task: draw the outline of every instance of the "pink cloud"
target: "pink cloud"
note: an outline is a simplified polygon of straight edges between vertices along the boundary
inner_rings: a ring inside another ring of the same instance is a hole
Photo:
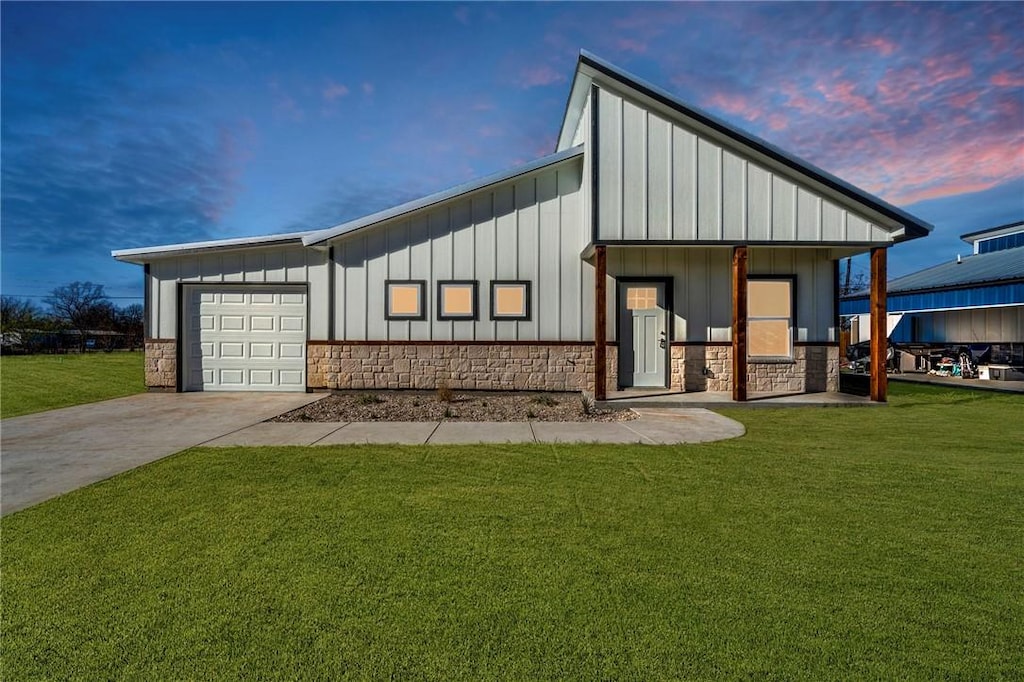
[[[771,130],[776,131],[784,130],[788,127],[789,123],[786,118],[781,114],[775,113],[768,116],[768,124]]]
[[[864,39],[861,43],[862,46],[873,49],[880,54],[887,57],[894,53],[897,48],[896,44],[886,38],[879,36]]]
[[[1009,87],[1011,88],[1024,86],[1024,75],[1017,74],[1008,71],[1005,71],[994,74],[990,79],[990,83],[998,87]]]
[[[553,68],[547,65],[540,65],[533,67],[526,67],[520,71],[517,83],[521,88],[526,89],[534,87],[552,85],[566,81],[567,77],[562,71]]]
[[[898,136],[888,131],[871,135],[869,143],[856,146],[856,156],[846,168],[837,169],[840,175],[897,204],[909,204],[928,199],[987,189],[1016,177],[1024,176],[1024,156],[1020,153],[1024,145],[1024,130],[1007,137],[996,130],[973,137],[950,134],[936,136],[927,130],[915,135]]]
[[[819,81],[814,88],[822,95],[826,102],[840,104],[843,116],[857,113],[871,115],[877,112],[874,106],[865,96],[856,93],[857,85],[849,81],[841,80],[833,81]],[[841,112],[834,112],[838,116]]]
[[[326,101],[331,102],[341,97],[347,96],[350,92],[348,87],[342,84],[335,83],[334,81],[329,80],[327,85],[322,89],[322,96]]]
[[[959,109],[965,109],[971,106],[980,98],[981,94],[979,91],[966,91],[952,96],[947,99],[948,104]]]
[[[778,88],[786,99],[787,106],[803,112],[816,114],[820,113],[821,109],[820,103],[810,99],[795,83],[784,83]]]
[[[361,85],[362,92],[367,95],[372,95],[375,91],[375,86],[370,82],[363,82]]]
[[[641,41],[626,38],[622,38],[615,43],[619,51],[626,52],[634,52],[632,53],[642,54],[647,52],[648,47],[646,43]]]
[[[959,57],[949,56],[926,58],[923,63],[925,67],[925,71],[932,86],[951,80],[956,80],[970,77],[973,73],[971,66],[966,63],[958,62]]]
[[[762,116],[763,112],[761,108],[742,95],[731,93],[719,92],[712,95],[706,102],[709,107],[741,117],[748,121],[756,121]]]

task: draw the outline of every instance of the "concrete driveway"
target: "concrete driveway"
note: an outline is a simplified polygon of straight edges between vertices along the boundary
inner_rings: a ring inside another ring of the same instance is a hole
[[[322,394],[290,393],[148,393],[7,419],[0,422],[0,513],[7,514],[185,449],[213,440],[321,398]]]

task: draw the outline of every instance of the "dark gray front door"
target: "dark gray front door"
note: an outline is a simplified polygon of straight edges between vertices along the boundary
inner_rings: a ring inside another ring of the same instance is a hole
[[[623,386],[646,387],[667,387],[667,368],[668,346],[667,329],[668,315],[664,282],[642,282],[620,281],[619,302],[619,383]]]

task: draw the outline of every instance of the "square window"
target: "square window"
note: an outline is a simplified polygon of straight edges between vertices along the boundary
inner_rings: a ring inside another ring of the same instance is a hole
[[[795,287],[795,281],[793,277],[766,278],[748,279],[747,324],[747,335],[748,357],[752,359],[791,359],[793,355],[793,298]]]
[[[390,320],[426,320],[426,315],[424,305],[424,292],[426,283],[422,280],[386,280],[385,285],[385,319]]]
[[[657,294],[657,287],[629,286],[626,289],[626,308],[629,310],[648,310],[658,307]]]
[[[530,319],[530,281],[491,281],[491,320],[497,320],[526,321]]]
[[[438,281],[437,316],[438,320],[477,320],[478,282],[466,280],[454,281]]]

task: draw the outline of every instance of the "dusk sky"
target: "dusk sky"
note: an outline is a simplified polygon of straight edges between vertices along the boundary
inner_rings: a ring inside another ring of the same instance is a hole
[[[889,274],[896,276],[970,252],[959,234],[1024,218],[1024,4],[684,4],[554,3],[548,4],[2,3],[2,293],[41,298],[55,286],[78,279],[99,282],[122,304],[141,300],[142,268],[113,261],[112,249],[323,228],[551,153],[579,49],[589,51],[936,225],[933,235],[891,249]]]

